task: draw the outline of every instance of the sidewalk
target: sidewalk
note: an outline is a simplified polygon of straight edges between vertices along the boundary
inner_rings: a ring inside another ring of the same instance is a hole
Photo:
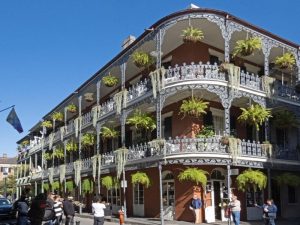
[[[136,225],[159,225],[161,224],[159,218],[141,218],[131,217],[126,219],[125,224]],[[276,221],[276,225],[300,225],[300,219],[288,220],[284,220],[280,219]],[[165,221],[165,225],[192,225],[193,223],[186,222],[182,221]],[[241,225],[264,225],[263,221],[251,221],[249,222],[241,222]],[[86,213],[81,213],[83,214],[78,214],[76,215],[77,217],[93,219],[93,215]],[[115,217],[112,217],[108,216],[104,218],[108,221],[113,222],[118,224],[119,223],[119,219]],[[215,223],[210,223],[210,225],[227,225],[227,222],[213,222]],[[207,223],[203,223],[202,225],[207,225]]]

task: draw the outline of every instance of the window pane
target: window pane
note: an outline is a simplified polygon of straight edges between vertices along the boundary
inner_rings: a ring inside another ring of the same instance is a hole
[[[296,196],[296,191],[294,187],[290,186],[288,186],[288,203],[297,203]]]

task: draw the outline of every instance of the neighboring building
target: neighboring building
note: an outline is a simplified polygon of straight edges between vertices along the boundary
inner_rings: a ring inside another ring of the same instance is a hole
[[[128,160],[125,167],[125,174],[127,182],[126,195],[127,212],[128,216],[158,217],[160,213],[159,180],[158,162],[162,162],[162,178],[164,213],[166,218],[170,219],[192,221],[193,217],[189,206],[193,191],[193,183],[179,183],[177,176],[185,167],[196,167],[208,171],[208,184],[200,193],[205,202],[205,208],[202,212],[201,219],[211,222],[217,219],[225,220],[224,211],[219,205],[227,190],[227,165],[237,169],[241,172],[247,168],[261,169],[268,177],[268,186],[264,192],[249,190],[245,193],[236,190],[235,176],[232,176],[231,187],[242,202],[242,219],[261,219],[261,211],[253,206],[254,201],[261,203],[269,196],[273,196],[282,217],[296,217],[300,207],[300,188],[283,186],[279,187],[274,180],[275,176],[284,172],[300,173],[299,153],[300,135],[299,125],[295,124],[281,128],[271,120],[261,127],[259,138],[260,142],[256,142],[251,127],[236,121],[241,112],[240,107],[246,107],[253,103],[276,110],[289,110],[300,118],[300,94],[294,90],[300,79],[300,56],[299,45],[288,41],[225,12],[201,8],[180,11],[163,18],[154,24],[136,39],[131,36],[124,44],[123,50],[64,100],[47,114],[42,119],[52,121],[51,116],[54,112],[61,112],[64,116],[63,120],[56,119],[53,127],[45,129],[39,121],[31,130],[28,135],[17,143],[22,144],[20,151],[18,163],[26,167],[18,176],[19,191],[26,185],[31,185],[36,194],[48,189],[46,183],[59,180],[67,182],[66,188],[79,200],[79,188],[71,189],[69,181],[74,180],[74,176],[92,179],[92,170],[97,168],[93,155],[98,152],[102,155],[101,164],[101,177],[108,175],[116,176],[116,153],[113,151],[125,145],[128,150]],[[199,119],[188,116],[184,118],[179,113],[182,101],[192,96],[201,98],[209,102],[208,113]],[[237,57],[232,61],[231,53],[237,41],[251,36],[260,38],[263,48],[246,57]],[[125,122],[134,113],[136,109],[152,114],[156,119],[156,130],[150,133],[144,132]],[[107,191],[102,185],[100,189],[111,204],[115,214],[123,203],[123,190],[117,187]],[[182,37],[182,30],[191,25],[204,31],[204,38],[198,43],[184,43]],[[275,68],[273,62],[277,56],[281,56],[285,52],[290,52],[296,58],[296,66],[291,70]],[[131,56],[136,51],[144,51],[154,56],[156,62],[145,68],[139,68],[135,65]],[[150,177],[151,183],[149,188],[131,182],[131,175],[137,171],[144,172]],[[236,145],[240,152],[230,153],[228,146],[221,141],[222,136],[234,135],[242,141]],[[120,137],[113,139],[104,139],[100,131],[103,126],[112,127],[120,132]],[[197,136],[197,129],[203,125],[207,127],[212,126],[216,135],[206,138]],[[223,70],[220,66],[223,62],[235,64],[242,71],[237,75]],[[119,81],[113,88],[105,86],[102,78],[109,74],[116,76]],[[166,144],[155,146],[146,142],[158,138],[166,138]],[[261,143],[268,139],[273,145],[273,152],[266,152]],[[91,147],[85,147],[86,134],[96,135]],[[81,199],[89,207],[93,194],[83,194]],[[67,107],[71,104],[76,104],[77,112],[70,112]],[[156,75],[156,81],[152,72],[156,69],[164,76]],[[80,172],[77,162],[79,158],[83,164]],[[87,189],[87,183],[82,181],[82,191]],[[94,193],[98,191],[96,178]],[[29,145],[23,143],[31,139]],[[55,157],[49,157],[54,152]],[[167,69],[160,70],[162,66]],[[115,94],[123,90],[121,94]]]
[[[17,158],[15,157],[7,157],[7,154],[2,154],[4,155],[0,157],[0,182],[5,178],[3,177],[11,176],[9,175],[14,175],[14,170],[17,165]]]

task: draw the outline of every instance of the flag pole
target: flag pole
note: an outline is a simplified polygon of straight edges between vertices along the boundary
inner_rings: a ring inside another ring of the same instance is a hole
[[[0,111],[1,112],[5,111],[11,108],[14,108],[16,106],[14,105],[11,106],[1,110]]]

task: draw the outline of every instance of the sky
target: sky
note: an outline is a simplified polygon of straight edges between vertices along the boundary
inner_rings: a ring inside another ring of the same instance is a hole
[[[24,130],[21,135],[5,121],[9,111],[0,112],[0,158],[4,152],[13,157],[17,154],[16,147],[16,141],[28,134],[28,130],[36,124],[40,119],[110,60],[121,51],[121,42],[131,34],[137,37],[147,28],[163,17],[169,14],[186,8],[191,2],[201,7],[223,10],[296,43],[300,44],[300,31],[299,27],[300,15],[300,0],[292,0],[284,1],[278,0],[196,0],[191,1],[181,0],[87,0],[0,0],[0,110],[14,104]]]

